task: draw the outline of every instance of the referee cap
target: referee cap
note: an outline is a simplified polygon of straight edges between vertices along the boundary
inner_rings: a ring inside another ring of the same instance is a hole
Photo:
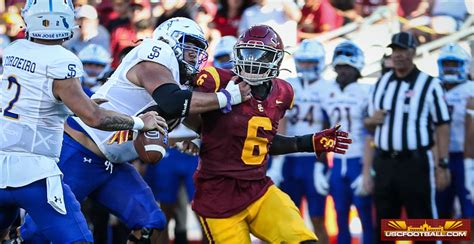
[[[416,39],[411,33],[407,32],[400,32],[395,34],[392,36],[391,43],[387,46],[392,48],[394,47],[398,47],[406,49],[412,48],[416,48],[418,44],[417,40]]]

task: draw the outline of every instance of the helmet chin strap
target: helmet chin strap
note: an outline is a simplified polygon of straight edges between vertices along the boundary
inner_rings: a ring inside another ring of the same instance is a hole
[[[268,80],[252,81],[245,79],[243,79],[245,82],[251,86],[257,86],[261,85],[267,81],[270,81]]]
[[[179,63],[180,83],[182,85],[189,85],[189,84],[194,78],[195,74],[190,66],[191,65],[183,60],[182,60],[177,63]]]

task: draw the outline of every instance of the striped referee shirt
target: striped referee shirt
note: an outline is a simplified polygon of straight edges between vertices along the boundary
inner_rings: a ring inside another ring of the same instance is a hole
[[[444,97],[444,91],[438,79],[434,78],[419,70],[415,67],[405,78],[398,78],[393,71],[388,72],[378,80],[372,92],[368,110],[370,117],[377,110],[385,110],[386,114],[385,119],[383,124],[376,127],[374,140],[377,148],[386,151],[399,151],[414,150],[431,147],[434,143],[433,136],[433,126],[450,122],[450,116],[447,104]]]

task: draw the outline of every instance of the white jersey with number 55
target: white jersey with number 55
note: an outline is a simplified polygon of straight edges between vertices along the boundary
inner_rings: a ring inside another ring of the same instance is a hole
[[[363,156],[365,140],[365,131],[363,121],[365,117],[368,105],[370,94],[370,86],[354,82],[348,85],[342,91],[338,84],[335,84],[325,91],[325,95],[327,96],[322,99],[322,106],[329,119],[331,127],[337,124],[341,124],[341,130],[349,132],[352,143],[347,151],[345,155],[339,154],[334,154],[334,157],[339,158],[348,158],[361,157]]]
[[[53,93],[53,81],[83,76],[82,64],[79,59],[72,53],[59,45],[43,45],[22,39],[12,43],[4,50],[3,59],[4,72],[2,78],[0,104],[1,109],[0,124],[0,187],[24,185],[49,176],[61,174],[56,164],[59,158],[63,138],[64,122],[69,113],[69,109],[60,101],[56,99]],[[61,82],[71,82],[69,81],[57,81]]]

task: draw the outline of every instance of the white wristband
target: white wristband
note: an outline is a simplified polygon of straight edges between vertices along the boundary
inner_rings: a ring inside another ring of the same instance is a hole
[[[218,100],[219,104],[219,108],[223,108],[226,107],[227,103],[227,98],[223,92],[218,92],[216,93]]]
[[[134,116],[132,116],[133,122],[134,120],[133,130],[140,130],[144,128],[144,122],[141,118]]]

